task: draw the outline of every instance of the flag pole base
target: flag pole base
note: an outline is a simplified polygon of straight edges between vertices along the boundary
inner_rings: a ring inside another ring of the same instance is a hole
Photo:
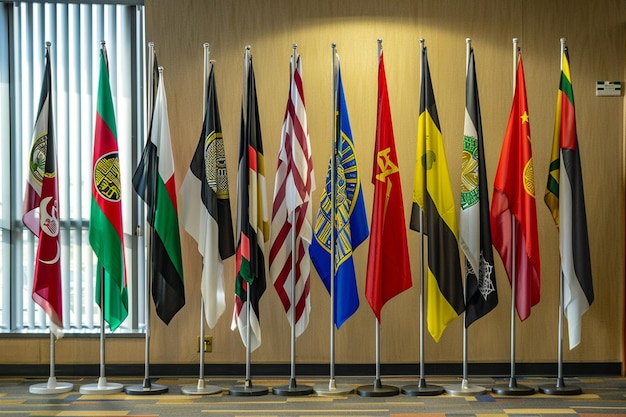
[[[285,396],[302,396],[312,394],[314,391],[312,387],[305,385],[297,385],[295,378],[291,378],[288,385],[282,386],[272,387],[272,394],[276,395]]]
[[[186,386],[181,388],[181,393],[189,395],[210,395],[217,394],[222,392],[222,388],[218,386],[212,385],[206,385],[204,379],[199,379],[197,386]]]
[[[539,392],[548,395],[577,395],[582,394],[582,389],[577,386],[566,386],[562,378],[558,378],[555,384],[551,384],[543,385],[538,387]]]
[[[509,385],[505,387],[500,386],[496,386],[492,387],[492,392],[496,394],[502,395],[519,396],[532,395],[537,391],[533,388],[528,386],[518,385],[516,380],[513,376],[509,381]]]
[[[231,387],[229,390],[229,394],[233,396],[260,396],[269,394],[269,389],[265,386],[260,385],[258,386],[253,386],[251,380],[246,380],[244,384]]]
[[[357,394],[361,396],[370,397],[385,397],[398,395],[400,390],[397,387],[388,385],[383,385],[380,379],[376,378],[373,384],[369,385],[365,385],[357,387]]]
[[[428,385],[424,379],[420,377],[418,384],[407,385],[402,387],[401,390],[402,393],[409,396],[435,396],[443,394],[445,391],[441,386],[433,385]]]
[[[97,383],[93,384],[89,384],[81,386],[79,390],[81,394],[98,394],[102,395],[107,394],[113,394],[121,392],[123,388],[123,385],[118,383],[108,383],[105,377],[100,377]]]
[[[168,387],[164,385],[158,384],[153,384],[149,378],[145,378],[142,385],[138,384],[136,385],[126,386],[124,389],[125,393],[129,395],[156,395],[163,394],[168,392]]]
[[[55,377],[49,377],[47,383],[42,383],[31,385],[29,388],[29,392],[33,394],[55,394],[68,392],[73,389],[73,384],[64,382],[57,382]]]
[[[326,396],[343,395],[348,394],[354,391],[353,387],[349,385],[341,385],[337,386],[334,378],[330,379],[328,385],[319,385],[314,387],[314,391],[319,395]]]
[[[455,396],[474,396],[486,394],[487,390],[485,387],[473,385],[470,385],[467,379],[463,379],[460,384],[455,384],[444,386],[445,391],[449,394]]]

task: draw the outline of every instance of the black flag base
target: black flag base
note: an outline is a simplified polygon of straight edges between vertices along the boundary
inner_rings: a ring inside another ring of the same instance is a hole
[[[582,389],[577,386],[566,386],[564,382],[563,378],[557,378],[556,384],[549,384],[540,386],[539,389],[540,392],[547,395],[577,395],[582,394]]]
[[[243,385],[234,386],[229,389],[229,394],[233,396],[260,396],[269,394],[269,389],[264,386],[253,386],[252,381],[248,379]]]
[[[420,378],[418,384],[408,385],[402,387],[401,392],[406,395],[413,396],[434,396],[443,394],[445,390],[441,387],[436,385],[427,385],[425,378]]]
[[[156,395],[163,394],[168,392],[168,387],[164,385],[158,384],[153,384],[149,378],[145,378],[142,384],[132,385],[124,387],[125,393],[129,395]]]
[[[487,390],[485,387],[474,385],[470,385],[468,379],[463,379],[460,384],[454,384],[445,386],[444,388],[447,393],[454,396],[473,396],[486,394]]]
[[[47,383],[40,383],[29,386],[29,392],[33,394],[55,394],[68,392],[73,389],[73,384],[65,382],[58,382],[55,377],[49,377]]]
[[[399,388],[393,386],[387,385],[383,385],[379,378],[375,378],[372,385],[365,385],[357,387],[357,394],[362,396],[369,397],[383,397],[394,396],[399,394]]]
[[[295,378],[291,378],[288,385],[282,386],[273,387],[271,392],[275,395],[286,396],[302,396],[312,394],[314,391],[312,387],[305,385],[297,385]]]
[[[494,386],[491,391],[496,394],[503,395],[520,396],[531,395],[536,392],[534,388],[522,385],[518,385],[516,379],[512,376],[509,381],[509,385],[506,387],[502,387]]]

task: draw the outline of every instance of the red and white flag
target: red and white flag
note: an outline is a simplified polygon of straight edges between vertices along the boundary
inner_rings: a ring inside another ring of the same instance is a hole
[[[60,252],[60,230],[58,196],[58,183],[56,175],[56,156],[54,144],[51,87],[51,74],[49,52],[47,49],[45,70],[37,116],[34,129],[28,164],[28,172],[23,207],[23,222],[39,239],[36,258],[32,295],[33,300],[44,309],[51,321],[51,330],[58,338],[62,335],[61,331],[63,327]]]
[[[312,217],[311,196],[315,188],[302,78],[302,65],[300,56],[294,53],[293,60],[295,67],[292,73],[290,88],[282,131],[275,182],[271,227],[269,269],[274,286],[282,303],[290,323],[295,329],[296,336],[301,335],[307,327],[311,308],[310,295],[310,262],[309,247],[312,237]],[[292,300],[292,287],[295,279],[295,300]],[[295,325],[292,321],[292,309],[295,305]],[[295,257],[295,271],[293,261]]]

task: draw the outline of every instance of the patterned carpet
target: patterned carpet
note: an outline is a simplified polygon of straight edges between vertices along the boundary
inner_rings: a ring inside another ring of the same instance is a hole
[[[153,417],[220,416],[234,417],[275,416],[391,416],[395,417],[424,416],[488,417],[505,416],[579,416],[590,417],[616,415],[626,415],[626,378],[614,377],[565,378],[566,387],[580,387],[583,393],[576,395],[548,395],[537,392],[531,395],[503,395],[493,393],[492,388],[508,387],[509,378],[472,378],[469,382],[470,387],[480,386],[489,389],[485,394],[471,396],[443,394],[434,396],[400,395],[385,397],[357,395],[358,388],[367,393],[361,386],[372,384],[372,378],[356,378],[338,377],[336,381],[338,390],[353,389],[350,393],[326,395],[329,378],[305,378],[297,380],[299,388],[308,386],[314,389],[313,394],[302,396],[272,394],[272,387],[287,387],[287,379],[252,379],[253,388],[269,388],[267,395],[230,395],[231,387],[235,390],[244,386],[242,380],[220,378],[207,380],[205,384],[223,389],[219,393],[208,395],[186,395],[180,389],[184,387],[196,387],[199,380],[190,378],[157,378],[153,382],[167,388],[167,392],[159,395],[129,395],[123,392],[108,394],[81,394],[81,387],[93,387],[98,380],[89,378],[59,379],[58,383],[73,383],[73,389],[65,393],[44,394],[30,393],[32,387],[46,386],[46,380],[22,378],[0,378],[0,415],[22,416],[118,416]],[[553,378],[516,378],[519,385],[534,388],[556,384]],[[417,380],[395,377],[383,377],[383,385],[401,388],[416,387]],[[427,377],[428,385],[449,388],[460,387],[458,378]],[[119,384],[128,387],[140,385],[142,379],[118,378],[107,378],[109,384]]]

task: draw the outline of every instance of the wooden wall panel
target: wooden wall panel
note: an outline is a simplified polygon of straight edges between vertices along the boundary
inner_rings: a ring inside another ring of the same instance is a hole
[[[181,183],[198,140],[202,119],[202,44],[209,41],[215,70],[234,216],[244,46],[252,46],[265,153],[268,199],[272,198],[277,154],[288,88],[289,60],[292,44],[297,43],[303,62],[305,96],[317,186],[314,199],[317,208],[329,158],[331,125],[330,43],[337,43],[368,215],[371,211],[373,188],[371,182],[376,110],[377,38],[382,38],[406,213],[410,216],[419,97],[419,38],[425,39],[455,199],[458,200],[464,111],[465,71],[465,38],[471,38],[475,49],[489,182],[491,188],[512,99],[513,52],[511,38],[518,37],[523,53],[531,125],[542,267],[542,300],[525,322],[517,322],[517,361],[522,362],[556,361],[559,263],[557,231],[542,199],[551,147],[560,54],[559,37],[568,37],[585,186],[596,301],[583,319],[583,343],[570,352],[565,341],[565,361],[600,362],[622,361],[622,322],[624,299],[623,98],[595,98],[594,81],[620,79],[624,73],[626,4],[618,0],[580,1],[423,0],[298,1],[184,0],[146,0],[146,39],[155,43],[159,62],[164,68],[178,187]],[[154,315],[151,356],[153,363],[196,363],[198,358],[195,345],[199,330],[199,286],[201,259],[192,238],[182,231],[187,306],[166,327]],[[416,362],[419,358],[419,272],[418,233],[408,231],[414,287],[389,302],[383,309],[381,358],[384,363]],[[499,258],[495,257],[500,306],[469,329],[469,359],[478,362],[507,362],[510,358],[510,287]],[[355,250],[361,308],[335,335],[337,363],[374,363],[374,318],[364,296],[367,242]],[[262,346],[251,355],[253,363],[290,362],[290,329],[275,291],[268,280],[268,290],[261,301]],[[329,297],[314,271],[311,288],[313,304],[309,328],[297,341],[298,363],[326,363],[329,359]],[[225,262],[227,309],[215,328],[206,330],[214,338],[213,353],[206,356],[209,363],[244,363],[245,350],[237,332],[230,331],[233,303],[234,259]],[[462,362],[462,319],[456,319],[446,330],[438,345],[426,334],[426,362]],[[131,357],[142,363],[143,350],[133,344]]]

